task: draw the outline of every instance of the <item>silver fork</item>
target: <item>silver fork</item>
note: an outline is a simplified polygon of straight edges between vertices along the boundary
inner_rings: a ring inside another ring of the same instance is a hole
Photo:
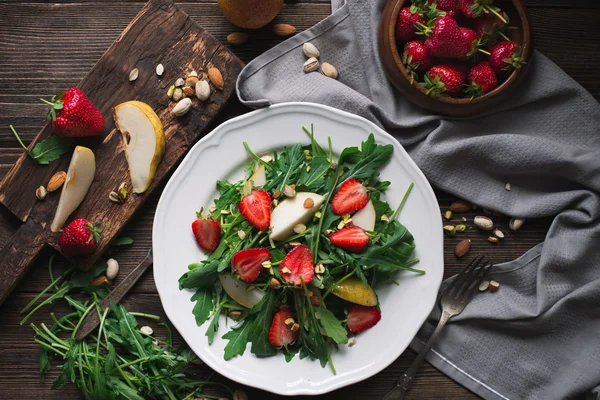
[[[389,392],[383,396],[382,400],[402,400],[416,373],[422,364],[427,354],[440,335],[448,320],[452,317],[461,313],[469,302],[488,272],[492,265],[483,255],[477,255],[456,277],[449,285],[442,294],[440,302],[442,309],[442,314],[439,323],[423,349],[419,353],[411,365],[407,370],[398,380],[395,387]]]

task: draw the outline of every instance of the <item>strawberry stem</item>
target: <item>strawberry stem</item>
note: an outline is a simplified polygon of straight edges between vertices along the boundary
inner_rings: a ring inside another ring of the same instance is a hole
[[[498,33],[504,40],[509,41],[510,41],[510,37],[509,39],[504,33],[499,31]]]
[[[495,7],[491,6],[485,6],[485,9],[490,12],[497,16],[502,22],[506,24],[508,21],[497,11]]]
[[[491,53],[483,49],[479,48],[478,47],[478,51],[489,56]]]
[[[61,94],[53,97],[50,101],[40,98],[41,101],[50,106],[50,109],[47,116],[47,120],[48,122],[52,121],[56,121],[57,112],[63,109],[64,104],[62,100],[62,97],[64,93]]]
[[[9,126],[11,130],[18,142],[25,151],[30,157],[35,159],[34,155],[33,154],[24,144],[21,139],[12,125]]]

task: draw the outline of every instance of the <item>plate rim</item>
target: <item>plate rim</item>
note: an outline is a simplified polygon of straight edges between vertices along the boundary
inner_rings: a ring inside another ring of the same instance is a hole
[[[176,183],[180,174],[185,174],[187,164],[193,161],[191,156],[199,148],[208,144],[220,134],[225,134],[231,130],[230,126],[246,122],[249,120],[266,118],[271,114],[285,113],[287,108],[293,113],[305,111],[309,113],[316,113],[325,118],[329,118],[331,114],[344,119],[345,123],[357,126],[367,125],[374,134],[390,138],[395,151],[400,151],[407,164],[422,180],[418,185],[422,185],[427,197],[437,205],[437,199],[429,181],[396,138],[372,122],[358,115],[320,104],[307,102],[286,102],[255,110],[223,122],[202,138],[191,148],[169,179],[162,192],[156,208],[152,229],[152,245],[154,257],[153,270],[160,261],[160,252],[156,251],[157,245],[155,232],[160,228],[160,216],[167,200],[170,187]],[[271,387],[268,382],[251,382],[236,375],[227,370],[222,370],[208,358],[204,359],[198,355],[211,369],[229,379],[242,384],[285,396],[308,395],[321,395],[332,391],[367,379],[377,374],[394,362],[409,346],[409,345],[393,358],[375,365],[367,371],[359,373],[356,377],[349,377],[314,387],[287,388]],[[444,261],[442,223],[441,215],[437,213],[440,229],[434,233],[437,237],[438,245],[437,258],[441,268],[437,278],[434,283],[436,292],[438,291],[443,279]],[[175,327],[189,347],[188,339],[179,328],[177,323],[169,317],[169,313],[163,303],[163,297],[167,295],[161,292],[160,285],[157,281],[157,275],[153,273],[153,278],[162,307],[171,324]],[[414,338],[422,325],[435,306],[437,297],[432,297],[426,304],[425,309],[429,310],[414,332],[410,331],[410,336]]]

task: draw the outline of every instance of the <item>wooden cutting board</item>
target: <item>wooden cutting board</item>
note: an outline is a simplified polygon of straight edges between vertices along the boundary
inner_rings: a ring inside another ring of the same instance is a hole
[[[77,139],[76,144],[89,147],[94,151],[97,165],[95,179],[83,202],[70,218],[84,217],[92,221],[102,221],[102,237],[96,254],[71,260],[78,268],[87,269],[99,258],[145,200],[194,143],[206,132],[206,127],[217,115],[235,92],[235,82],[243,66],[242,62],[204,29],[199,26],[169,0],[150,0],[90,71],[78,86],[102,112],[106,121],[104,137]],[[47,243],[60,251],[57,243],[59,234],[50,232],[50,226],[61,192],[49,193],[44,201],[38,201],[35,195],[36,188],[46,184],[55,171],[67,171],[72,151],[48,165],[39,165],[24,154],[20,158],[5,177],[0,187],[0,201],[24,223],[0,252],[0,305],[6,299]],[[162,120],[166,137],[166,150],[149,190],[142,195],[133,195],[121,135],[116,129],[112,113],[113,106],[129,100],[138,100],[148,103]],[[166,92],[177,78],[186,76],[191,71],[206,72],[209,67],[216,67],[221,71],[225,84],[223,90],[214,89],[209,101],[202,103],[194,97],[192,109],[183,117],[175,117],[171,111],[175,103],[167,99]],[[122,181],[127,183],[130,192],[124,204],[110,203],[108,196]],[[45,125],[29,148],[52,134],[51,126]],[[133,82],[129,82],[129,72],[135,68],[139,68],[139,77]],[[156,66],[162,63],[165,71],[160,78],[155,72]]]

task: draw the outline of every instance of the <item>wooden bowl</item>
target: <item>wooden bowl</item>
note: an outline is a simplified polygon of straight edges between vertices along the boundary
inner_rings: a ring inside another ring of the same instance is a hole
[[[380,56],[388,77],[394,85],[398,89],[412,102],[435,113],[453,116],[469,116],[487,111],[493,108],[503,101],[524,75],[533,51],[531,27],[523,0],[501,1],[496,2],[499,7],[508,14],[510,20],[509,25],[519,29],[510,29],[508,35],[521,46],[524,60],[526,64],[515,70],[495,89],[479,97],[473,99],[467,98],[454,98],[447,96],[426,95],[426,89],[415,80],[411,85],[410,78],[401,60],[402,48],[399,52],[396,41],[395,30],[396,24],[401,8],[411,5],[408,0],[390,0],[385,7],[379,25],[379,35],[378,39]]]

